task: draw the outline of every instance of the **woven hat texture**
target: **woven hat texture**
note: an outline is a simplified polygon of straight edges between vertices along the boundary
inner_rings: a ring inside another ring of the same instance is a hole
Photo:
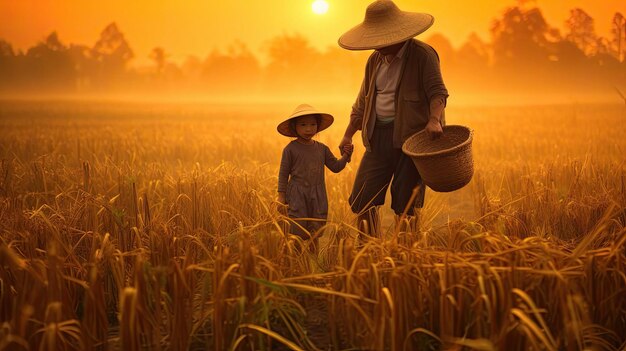
[[[318,125],[318,132],[328,128],[332,124],[334,120],[333,116],[327,113],[319,111],[310,105],[306,104],[301,104],[295,108],[295,109],[287,119],[280,123],[277,127],[277,131],[281,134],[285,136],[292,137],[297,137],[294,130],[290,126],[290,121],[295,118],[307,115],[320,115],[321,117],[320,125]]]
[[[360,50],[377,49],[399,43],[405,41],[414,37],[430,28],[434,22],[434,18],[431,14],[401,11],[392,0],[377,0],[369,5],[366,10],[364,21],[346,32],[339,38],[338,43],[341,47],[350,50]]]

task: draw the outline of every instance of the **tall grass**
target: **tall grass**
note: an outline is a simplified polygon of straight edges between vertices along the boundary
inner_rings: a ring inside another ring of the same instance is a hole
[[[331,217],[323,235],[319,255],[311,256],[297,237],[289,236],[274,203],[277,170],[281,149],[288,141],[273,131],[290,106],[271,107],[102,105],[95,103],[3,103],[0,110],[0,350],[68,349],[103,350],[270,350],[427,349],[530,350],[622,349],[626,341],[626,203],[623,126],[626,111],[623,106],[577,106],[449,109],[449,121],[474,127],[476,174],[469,186],[452,194],[428,194],[419,230],[413,231],[394,225],[388,210],[383,211],[383,237],[370,240],[362,247],[355,245],[356,230],[346,201],[362,150],[358,143],[354,160],[343,173],[327,175]],[[318,137],[335,151],[348,110],[330,106],[338,124]]]

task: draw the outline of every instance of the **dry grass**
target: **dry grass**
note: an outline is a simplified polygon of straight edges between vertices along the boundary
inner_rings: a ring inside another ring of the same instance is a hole
[[[299,239],[283,234],[284,221],[273,208],[279,155],[287,141],[273,130],[291,106],[148,106],[129,104],[3,102],[0,108],[0,350],[103,350],[107,349],[196,350],[337,350],[360,349],[387,350],[445,349],[512,350],[613,350],[626,346],[626,182],[624,124],[626,112],[623,106],[581,106],[449,109],[448,120],[475,128],[476,176],[467,188],[451,194],[428,194],[419,232],[402,232],[385,209],[385,235],[355,250],[353,219],[346,202],[362,149],[358,146],[353,162],[343,173],[327,175],[332,218],[325,230],[319,255],[314,258],[301,249]],[[318,137],[335,151],[348,110],[330,106],[338,124]]]

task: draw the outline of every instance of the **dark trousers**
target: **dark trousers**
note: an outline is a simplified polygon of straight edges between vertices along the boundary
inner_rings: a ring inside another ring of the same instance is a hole
[[[384,205],[387,188],[391,185],[392,208],[396,214],[402,214],[409,203],[414,188],[419,185],[419,190],[413,202],[408,209],[407,215],[413,215],[415,207],[419,208],[423,207],[425,191],[421,178],[412,160],[399,149],[393,147],[393,122],[387,124],[375,126],[370,144],[372,151],[366,151],[359,166],[352,191],[349,200],[353,212],[359,214],[363,213],[375,206]]]

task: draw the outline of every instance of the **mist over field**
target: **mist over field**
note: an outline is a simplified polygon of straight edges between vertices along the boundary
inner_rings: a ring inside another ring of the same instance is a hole
[[[296,100],[331,101],[352,104],[361,84],[364,66],[370,51],[354,52],[341,49],[334,42],[323,48],[312,44],[316,35],[296,30],[268,37],[260,49],[250,47],[244,39],[234,41],[226,46],[215,46],[209,53],[193,53],[180,60],[171,59],[173,54],[167,47],[155,46],[148,55],[136,53],[122,26],[111,21],[91,43],[75,43],[64,40],[64,32],[41,33],[42,40],[25,49],[15,49],[9,38],[0,38],[0,96],[7,98],[71,98],[173,101],[233,102],[246,104],[267,101]],[[594,18],[582,8],[572,7],[564,24],[548,22],[541,8],[527,2],[506,7],[490,21],[487,38],[472,33],[462,41],[457,38],[453,41],[438,29],[417,37],[436,48],[440,58],[442,73],[450,94],[450,103],[462,105],[501,105],[573,103],[616,103],[624,100],[620,96],[626,89],[626,18],[616,9],[611,18]],[[610,28],[608,33],[598,34],[596,28],[600,23]]]

